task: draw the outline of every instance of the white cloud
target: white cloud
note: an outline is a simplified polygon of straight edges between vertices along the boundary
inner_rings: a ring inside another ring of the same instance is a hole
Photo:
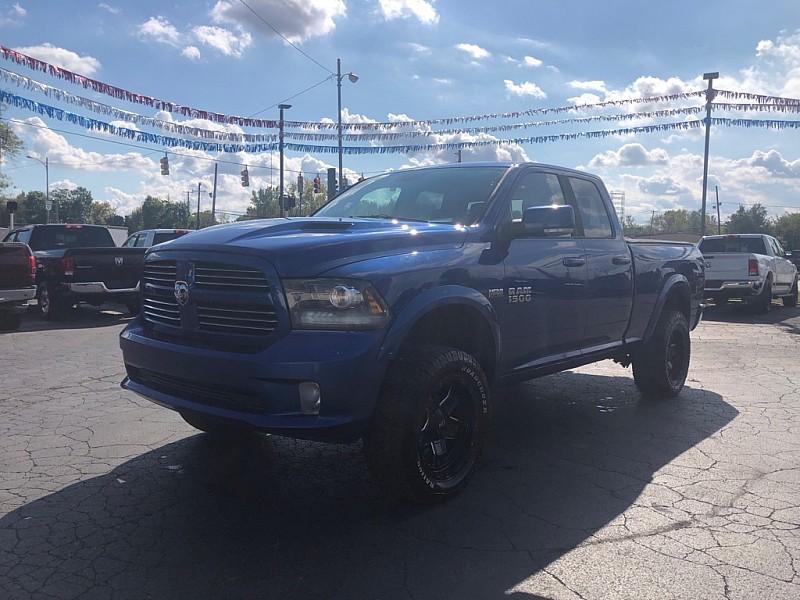
[[[0,15],[0,27],[7,25],[15,26],[16,25],[20,25],[22,21],[27,15],[27,10],[22,7],[18,2],[15,2],[4,14]]]
[[[578,105],[595,104],[601,102],[601,97],[595,94],[586,92],[577,96],[567,98],[567,101],[574,105]]]
[[[33,117],[23,121],[32,126],[26,126],[20,123],[9,123],[15,132],[22,137],[28,152],[34,156],[41,157],[48,156],[52,169],[61,166],[82,170],[115,172],[120,170],[133,171],[147,171],[156,169],[156,163],[150,158],[138,152],[129,152],[123,154],[92,152],[71,145],[65,137],[47,128],[46,123],[38,117]]]
[[[523,66],[530,67],[534,68],[539,67],[543,64],[543,61],[535,57],[529,55],[525,55],[523,61]]]
[[[432,82],[442,85],[450,85],[454,82],[450,79],[446,78],[433,78]]]
[[[792,161],[786,160],[776,149],[771,149],[765,152],[757,149],[750,158],[744,160],[744,164],[765,169],[771,177],[790,178],[795,178],[800,179],[800,159]]]
[[[480,60],[490,57],[491,53],[485,49],[475,44],[465,43],[460,43],[455,46],[458,50],[466,53],[474,60]]]
[[[120,13],[120,8],[112,6],[108,4],[103,2],[98,4],[98,8],[99,8],[108,12],[115,15]]]
[[[227,56],[241,57],[243,53],[252,43],[252,37],[250,33],[242,31],[237,34],[227,29],[216,26],[196,26],[192,30],[195,37],[199,42],[214,49]]]
[[[67,178],[60,180],[56,181],[50,184],[52,190],[62,189],[67,190],[73,190],[80,186],[73,181]]]
[[[13,15],[19,18],[24,18],[27,14],[27,10],[22,7],[17,1],[12,6],[9,12]]]
[[[38,46],[20,47],[15,48],[15,50],[43,61],[48,62],[61,67],[85,76],[91,77],[97,73],[102,66],[99,60],[90,56],[81,56],[75,52],[70,50],[55,46],[49,43],[46,43]]]
[[[593,91],[601,93],[605,93],[607,89],[605,82],[601,80],[591,80],[585,81],[573,80],[568,82],[568,86],[574,89]]]
[[[190,45],[183,48],[181,55],[191,60],[200,60],[201,56],[199,49],[195,46]]]
[[[535,83],[528,81],[517,83],[511,80],[506,79],[504,82],[506,90],[513,95],[520,96],[529,96],[541,99],[543,99],[547,97],[546,93]]]
[[[365,115],[355,113],[351,113],[347,107],[342,107],[342,123],[354,123],[358,124],[365,123],[376,123],[377,121]],[[322,117],[319,122],[326,123],[332,123],[336,122],[332,118]]]
[[[609,150],[596,155],[589,161],[589,166],[593,168],[603,168],[625,166],[636,166],[659,165],[667,164],[669,160],[669,156],[667,152],[659,147],[652,150],[647,150],[641,143],[630,143],[622,146],[617,150]]]
[[[137,33],[141,39],[150,40],[170,45],[178,48],[182,42],[182,36],[178,30],[170,23],[168,19],[162,16],[154,16],[139,25],[137,29]]]
[[[429,55],[431,52],[431,48],[422,44],[417,43],[413,42],[408,42],[407,45],[411,50],[417,54],[422,55]]]
[[[314,36],[323,36],[333,31],[336,25],[336,19],[345,16],[347,7],[344,0],[249,0],[247,4],[259,15],[269,22],[278,30],[295,43]],[[218,0],[209,13],[214,23],[231,25],[270,37],[278,35],[238,0]]]
[[[388,21],[400,18],[408,18],[413,17],[423,24],[429,25],[438,23],[439,19],[439,15],[433,5],[433,1],[421,0],[379,0],[380,11],[384,19]]]

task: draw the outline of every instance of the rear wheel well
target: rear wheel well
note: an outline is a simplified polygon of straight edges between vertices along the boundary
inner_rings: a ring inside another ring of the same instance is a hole
[[[463,351],[476,358],[490,382],[495,372],[496,360],[496,350],[494,337],[489,324],[484,316],[478,309],[463,305],[451,305],[437,308],[428,313],[417,321],[401,345],[400,354],[405,355],[412,353],[414,348],[423,345],[437,345],[455,348]]]
[[[680,311],[686,318],[687,322],[691,322],[691,296],[688,285],[682,282],[675,285],[669,290],[662,312],[667,311]]]

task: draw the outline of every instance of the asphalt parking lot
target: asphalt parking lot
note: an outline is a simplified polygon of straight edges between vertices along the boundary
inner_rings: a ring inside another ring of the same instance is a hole
[[[0,598],[407,598],[687,599],[800,598],[800,310],[776,308],[766,317],[753,317],[734,308],[712,310],[693,336],[693,359],[687,387],[678,399],[664,403],[641,403],[629,372],[608,361],[507,389],[498,394],[492,443],[466,493],[446,504],[430,508],[405,507],[383,497],[368,477],[359,446],[332,446],[272,438],[255,439],[234,447],[214,445],[174,414],[118,388],[123,372],[116,338],[128,317],[84,307],[56,327],[30,317],[19,333],[0,335]]]

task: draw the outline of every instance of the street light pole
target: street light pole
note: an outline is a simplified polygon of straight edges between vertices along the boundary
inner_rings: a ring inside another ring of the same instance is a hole
[[[716,206],[718,221],[718,235],[721,235],[721,224],[720,209],[719,194],[718,187],[716,184],[715,186],[716,202]]]
[[[198,182],[197,191],[197,202],[196,225],[196,230],[199,230],[200,218],[200,204],[201,186],[201,182]]]
[[[279,107],[279,197],[280,217],[285,217],[284,196],[284,110],[290,109],[292,105],[286,104],[279,104],[278,109]]]
[[[343,76],[347,76],[351,83],[356,83],[360,78],[354,73],[350,72],[343,75],[341,72],[341,59],[337,58],[337,77],[338,125],[338,192],[342,192],[344,187],[343,168],[342,126],[342,106],[341,93]]]
[[[707,184],[708,172],[709,150],[711,123],[712,102],[714,98],[715,94],[713,87],[713,80],[719,78],[719,72],[712,72],[703,74],[703,79],[708,81],[708,86],[706,94],[705,142],[704,163],[702,189],[701,219],[701,237],[705,235],[706,231]]]

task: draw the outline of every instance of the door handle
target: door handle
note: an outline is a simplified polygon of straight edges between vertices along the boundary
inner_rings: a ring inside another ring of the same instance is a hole
[[[586,265],[586,258],[579,256],[574,256],[572,257],[567,257],[563,258],[562,263],[563,261],[564,266],[571,267],[578,267]]]
[[[613,257],[612,261],[614,265],[628,265],[632,262],[630,256],[626,255],[620,255]]]

